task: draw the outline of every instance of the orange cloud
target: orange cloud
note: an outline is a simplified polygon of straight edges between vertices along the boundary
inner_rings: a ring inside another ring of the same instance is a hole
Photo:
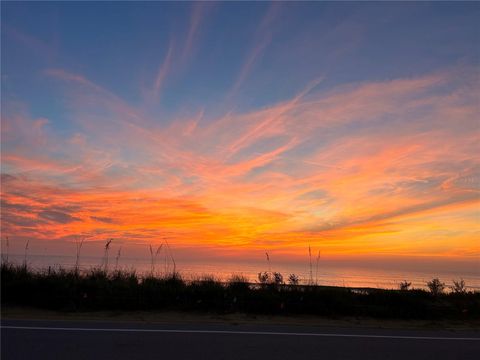
[[[177,248],[207,248],[246,257],[253,251],[270,248],[284,255],[300,256],[308,242],[336,255],[369,254],[450,256],[469,257],[478,256],[478,234],[479,176],[478,85],[452,70],[414,78],[348,85],[326,92],[314,91],[319,79],[290,100],[248,113],[231,113],[218,119],[205,118],[205,111],[159,123],[112,93],[82,76],[61,70],[48,70],[47,75],[67,82],[70,115],[77,120],[78,128],[71,136],[63,137],[53,132],[46,119],[30,119],[26,111],[16,111],[2,119],[2,232],[11,236],[31,237],[43,240],[68,240],[78,235],[98,240],[113,237],[134,245],[160,241],[166,235]]]

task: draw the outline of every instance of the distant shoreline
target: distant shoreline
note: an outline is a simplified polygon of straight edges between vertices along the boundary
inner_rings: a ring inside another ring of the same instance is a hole
[[[412,282],[412,288],[427,289],[426,282],[437,277],[451,285],[452,280],[461,278],[465,279],[467,285],[470,290],[480,290],[480,280],[475,272],[468,273],[458,272],[416,271],[418,270],[401,271],[390,269],[383,270],[366,268],[349,267],[321,262],[318,273],[314,272],[312,280],[320,285],[339,287],[390,289],[397,289],[400,283],[406,280]],[[178,260],[177,268],[181,272],[183,279],[194,279],[200,276],[214,274],[216,279],[220,281],[227,281],[232,274],[237,274],[248,277],[251,282],[256,282],[258,272],[263,272],[268,266],[260,261],[250,264],[239,263],[205,262],[184,263]],[[27,262],[30,268],[40,271],[47,269],[48,267],[70,269],[75,268],[75,256],[69,255],[57,255],[51,256],[29,254]],[[130,271],[135,270],[138,275],[142,276],[150,274],[151,263],[150,259],[133,257],[122,257],[117,268],[123,271]],[[307,285],[309,281],[309,273],[305,266],[294,266],[277,262],[271,269],[281,272],[285,277],[294,272],[299,278],[300,284]],[[78,267],[84,272],[101,266],[102,256],[83,256]],[[170,271],[165,271],[163,261],[157,261],[155,270],[156,276],[162,276]],[[24,260],[24,255],[11,254],[10,259],[20,266]],[[110,270],[115,270],[115,258],[110,258]]]

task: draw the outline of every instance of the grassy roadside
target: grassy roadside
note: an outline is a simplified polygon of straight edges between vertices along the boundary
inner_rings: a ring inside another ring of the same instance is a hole
[[[192,281],[185,281],[176,273],[166,277],[139,277],[135,273],[118,271],[109,273],[96,269],[83,273],[74,270],[50,269],[40,272],[31,270],[26,267],[10,265],[1,265],[1,302],[4,307],[20,306],[48,310],[60,310],[65,313],[106,311],[115,312],[171,312],[215,314],[222,316],[234,314],[247,314],[251,316],[303,316],[355,318],[364,318],[435,321],[476,321],[480,319],[480,293],[467,292],[459,293],[434,293],[421,290],[389,290],[278,284],[274,283],[250,284],[240,277],[234,277],[227,283],[219,282],[209,276]]]
[[[480,320],[464,320],[460,321],[450,320],[441,320],[437,321],[423,320],[377,319],[372,318],[344,317],[335,318],[305,315],[253,315],[240,313],[224,314],[189,312],[157,311],[109,311],[75,312],[55,311],[29,307],[9,306],[1,306],[1,318],[5,320],[49,320],[62,321],[138,323],[143,324],[196,324],[245,325],[264,325],[315,326],[341,328],[357,328],[435,330],[462,331],[475,331],[480,332]]]

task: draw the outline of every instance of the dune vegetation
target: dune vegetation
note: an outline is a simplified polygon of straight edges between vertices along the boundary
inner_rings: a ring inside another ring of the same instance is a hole
[[[298,278],[292,273],[286,283],[280,273],[265,272],[258,274],[258,281],[252,283],[240,275],[232,275],[228,281],[219,281],[213,276],[203,276],[187,280],[176,271],[164,276],[141,275],[133,271],[93,268],[89,270],[54,268],[39,270],[30,269],[26,264],[21,265],[3,262],[1,268],[1,306],[25,306],[64,311],[82,311],[113,310],[117,311],[146,310],[162,311],[167,310],[224,313],[271,314],[307,314],[325,316],[356,316],[382,318],[415,319],[446,319],[471,320],[480,318],[480,292],[467,291],[466,284],[459,279],[447,292],[445,284],[435,278],[427,284],[429,290],[411,289],[408,282],[402,283],[397,290],[337,287],[298,284]]]

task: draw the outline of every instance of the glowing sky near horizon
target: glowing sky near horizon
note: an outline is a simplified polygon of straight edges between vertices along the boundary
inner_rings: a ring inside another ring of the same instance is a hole
[[[119,245],[159,244],[166,236],[175,248],[193,254],[205,250],[219,255],[243,258],[267,251],[289,258],[304,254],[308,245],[337,256],[427,256],[464,259],[479,259],[480,211],[479,35],[480,3],[254,3],[2,3],[1,235],[22,244],[25,239],[51,245],[50,252],[80,237],[100,243],[111,237]]]

